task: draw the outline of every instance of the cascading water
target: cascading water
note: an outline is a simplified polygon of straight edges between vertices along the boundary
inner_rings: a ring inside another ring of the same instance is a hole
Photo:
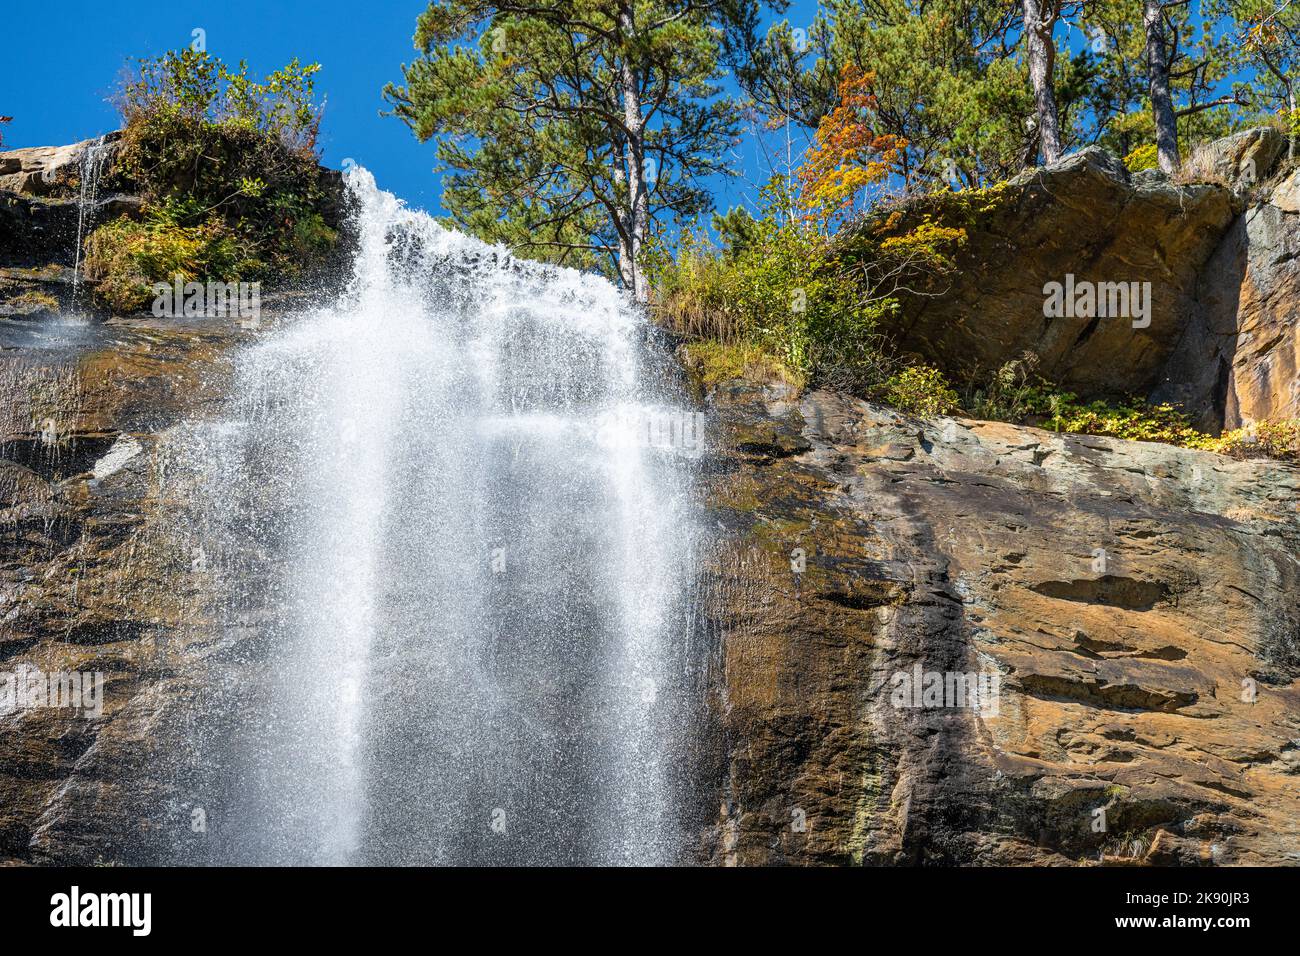
[[[194,527],[194,552],[226,582],[221,626],[252,633],[223,698],[231,720],[194,731],[212,766],[205,803],[230,825],[211,827],[213,861],[278,863],[667,864],[683,854],[682,805],[691,763],[686,731],[694,705],[689,600],[698,526],[692,508],[690,455],[699,449],[699,417],[675,405],[648,363],[644,325],[611,284],[595,276],[513,260],[507,253],[442,228],[378,189],[360,168],[347,176],[359,236],[352,280],[337,304],[291,319],[242,354],[229,416],[195,433],[207,514]]]
[[[78,221],[74,260],[72,291],[72,303],[76,306],[80,283],[83,245],[93,223],[98,201],[99,184],[110,153],[106,137],[102,136],[93,142],[89,142],[82,153],[79,168],[78,205]]]

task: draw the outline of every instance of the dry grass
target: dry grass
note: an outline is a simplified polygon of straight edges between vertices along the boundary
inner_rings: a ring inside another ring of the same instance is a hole
[[[703,339],[730,345],[738,343],[745,337],[746,325],[743,315],[719,292],[720,284],[710,281],[719,277],[697,274],[717,269],[717,264],[697,257],[688,268],[692,275],[669,291],[653,293],[649,304],[651,315],[657,324],[689,340]]]
[[[756,344],[745,342],[726,344],[717,341],[701,340],[691,342],[681,348],[681,356],[686,367],[691,368],[707,387],[736,378],[758,383],[784,383],[801,390],[807,382],[797,370],[792,369]]]
[[[1232,189],[1233,183],[1216,166],[1215,158],[1222,159],[1221,154],[1216,153],[1209,148],[1210,144],[1203,144],[1194,148],[1190,154],[1185,158],[1177,171],[1171,177],[1171,182],[1177,185],[1213,184]]]

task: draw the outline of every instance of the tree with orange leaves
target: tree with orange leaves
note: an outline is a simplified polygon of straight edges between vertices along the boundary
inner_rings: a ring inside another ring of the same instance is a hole
[[[848,63],[840,73],[837,105],[820,120],[814,143],[798,173],[801,204],[811,217],[827,226],[856,212],[868,187],[884,181],[896,167],[908,141],[899,136],[878,133],[873,122],[877,105],[873,86],[875,75]]]

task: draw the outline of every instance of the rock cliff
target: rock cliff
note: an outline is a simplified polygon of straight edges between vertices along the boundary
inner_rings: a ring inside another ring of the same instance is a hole
[[[1283,161],[1283,139],[1272,129],[1254,129],[1211,144],[1191,160],[1185,183],[1174,183],[1156,169],[1130,175],[1112,155],[1091,147],[994,189],[972,215],[952,215],[947,196],[917,202],[901,221],[908,225],[924,215],[947,216],[969,233],[954,277],[931,283],[905,299],[903,313],[891,331],[898,345],[957,374],[986,374],[1029,349],[1041,357],[1043,375],[1085,396],[1140,395],[1181,405],[1205,428],[1214,429],[1300,415],[1300,394],[1297,390],[1296,249],[1300,239],[1300,176]],[[1150,284],[1149,315],[1100,315],[1100,308],[1053,317],[1045,316],[1046,284],[1068,282],[1079,285]]]
[[[990,422],[910,419],[880,407],[827,393],[734,386],[717,390],[712,401],[724,438],[710,492],[722,539],[710,573],[713,621],[721,636],[714,702],[728,750],[719,823],[706,842],[708,857],[720,863],[1293,864],[1300,860],[1300,689],[1295,680],[1300,659],[1300,470],[1278,464],[1240,461],[1158,445],[1054,433]],[[996,675],[996,698],[991,709],[896,697],[899,674]]]
[[[212,412],[228,374],[227,349],[248,333],[220,320],[186,324],[120,319],[101,325],[31,328],[33,320],[0,320],[0,660],[0,671],[101,672],[105,679],[102,716],[90,720],[66,710],[35,708],[0,715],[0,862],[79,863],[138,861],[168,822],[167,806],[177,795],[164,761],[181,737],[186,703],[198,691],[189,674],[202,656],[191,649],[203,575],[195,574],[183,522],[184,492],[165,481],[173,431]]]

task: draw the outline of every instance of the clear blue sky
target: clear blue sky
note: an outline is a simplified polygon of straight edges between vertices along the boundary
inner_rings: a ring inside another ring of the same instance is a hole
[[[253,71],[263,75],[294,58],[323,64],[316,88],[326,101],[321,141],[325,163],[336,168],[348,157],[374,171],[380,185],[420,207],[438,212],[434,143],[419,144],[400,120],[380,116],[384,83],[400,80],[400,66],[416,56],[411,41],[417,16],[426,6],[425,0],[283,2],[155,0],[127,3],[66,0],[50,6],[27,3],[8,4],[0,36],[0,114],[14,117],[2,130],[7,148],[70,143],[104,133],[117,127],[116,112],[108,100],[130,60],[190,45],[194,29],[205,30],[207,51],[232,64],[247,58]],[[765,178],[754,142],[745,142],[740,151],[740,166],[753,179]],[[815,0],[795,0],[787,16],[794,25],[807,24],[817,6]],[[719,202],[725,208],[747,191],[743,182],[718,184]]]

